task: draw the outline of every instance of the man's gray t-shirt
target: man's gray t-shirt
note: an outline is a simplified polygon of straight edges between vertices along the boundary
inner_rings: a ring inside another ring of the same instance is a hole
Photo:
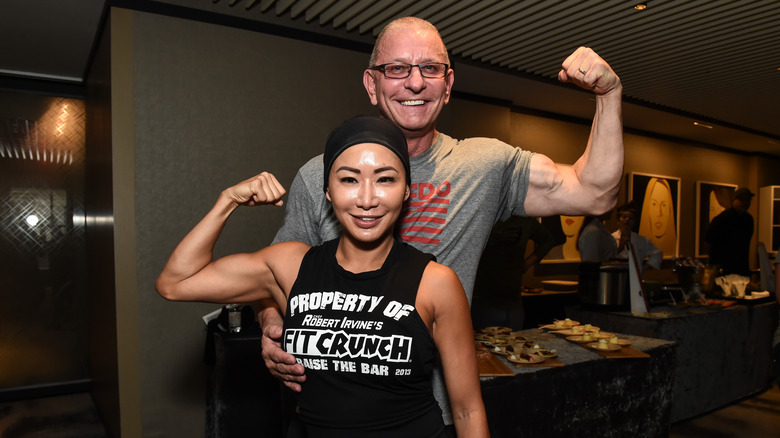
[[[525,216],[524,203],[528,187],[531,153],[511,146],[496,139],[472,138],[459,141],[439,132],[430,150],[421,155],[411,158],[411,195],[399,220],[399,232],[403,240],[420,250],[434,255],[438,262],[452,268],[460,278],[470,304],[477,269],[480,257],[494,224],[513,215]],[[307,162],[299,171],[290,187],[284,221],[273,242],[300,241],[315,246],[339,236],[341,229],[324,194],[323,183],[324,164],[320,155]],[[434,393],[442,408],[446,425],[452,421],[441,374],[437,368],[434,374]]]

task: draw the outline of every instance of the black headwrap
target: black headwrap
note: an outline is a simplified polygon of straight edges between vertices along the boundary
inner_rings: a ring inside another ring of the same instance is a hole
[[[352,146],[364,143],[371,143],[383,145],[395,153],[401,160],[405,169],[407,185],[411,185],[411,174],[407,143],[404,134],[395,124],[388,120],[377,116],[359,116],[349,120],[331,132],[328,138],[323,156],[324,170],[324,181],[323,190],[327,189],[330,170],[335,160],[343,151]]]

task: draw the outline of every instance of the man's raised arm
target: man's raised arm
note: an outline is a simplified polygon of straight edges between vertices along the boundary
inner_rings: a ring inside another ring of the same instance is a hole
[[[582,88],[593,91],[596,96],[596,109],[589,139],[584,154],[571,166],[556,164],[547,156],[538,153],[532,157],[529,189],[525,203],[526,214],[530,216],[547,216],[557,214],[582,215],[599,215],[615,207],[622,175],[624,159],[622,119],[622,85],[619,78],[607,63],[590,48],[580,47],[564,61],[558,76],[560,81],[573,83]]]

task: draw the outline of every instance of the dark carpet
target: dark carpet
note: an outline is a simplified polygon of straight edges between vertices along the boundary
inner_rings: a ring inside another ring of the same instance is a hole
[[[777,383],[773,383],[767,390],[748,399],[740,401],[718,410],[689,420],[673,424],[671,428],[670,438],[780,438],[780,389],[778,389]]]
[[[106,438],[106,433],[90,395],[85,393],[11,402],[0,403],[0,438]]]

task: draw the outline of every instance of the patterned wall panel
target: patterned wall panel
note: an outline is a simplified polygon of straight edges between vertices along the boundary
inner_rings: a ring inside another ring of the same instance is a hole
[[[85,106],[82,100],[22,93],[0,92],[0,389],[35,387],[83,379],[87,377],[86,356],[89,346],[87,318],[85,230],[84,220],[85,154]]]
[[[25,254],[44,254],[52,252],[71,236],[83,237],[83,192],[79,193],[84,170],[85,132],[85,113],[83,101],[64,98],[50,98],[47,107],[38,118],[4,118],[0,130],[0,163],[7,173],[0,181],[0,236],[19,252]]]

